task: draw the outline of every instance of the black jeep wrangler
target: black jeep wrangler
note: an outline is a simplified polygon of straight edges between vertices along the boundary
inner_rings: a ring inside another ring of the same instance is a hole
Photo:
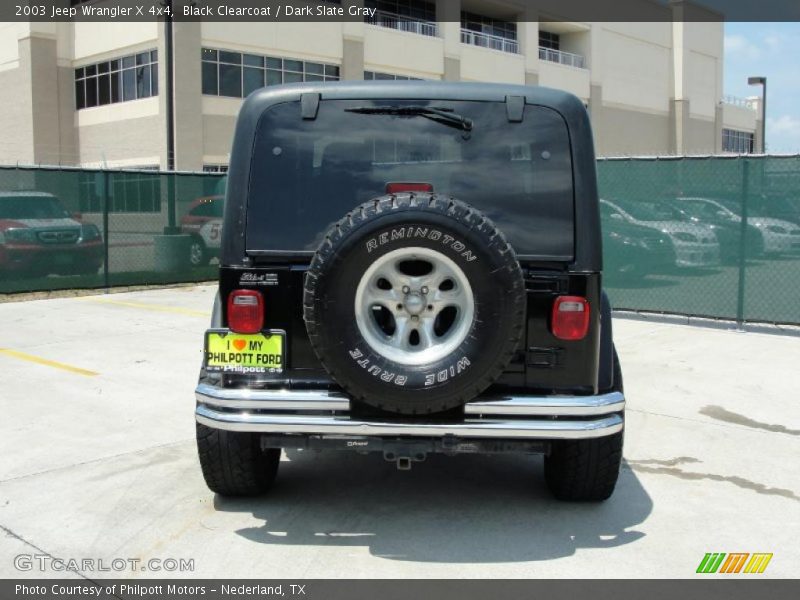
[[[347,82],[280,86],[257,91],[246,100],[238,117],[227,185],[219,289],[196,394],[197,443],[203,473],[210,490],[226,496],[266,492],[276,475],[282,448],[375,450],[404,470],[430,453],[543,453],[547,485],[558,499],[602,501],[612,494],[618,475],[623,445],[624,403],[621,373],[612,340],[610,306],[601,286],[601,236],[592,134],[586,110],[575,96],[551,89],[503,85],[429,82]]]

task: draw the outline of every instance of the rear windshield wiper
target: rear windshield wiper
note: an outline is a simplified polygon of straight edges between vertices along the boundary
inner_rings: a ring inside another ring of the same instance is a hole
[[[361,107],[345,109],[346,112],[362,114],[394,115],[405,116],[421,116],[442,124],[448,126],[458,128],[466,132],[472,131],[474,122],[470,119],[456,113],[451,109],[439,107],[413,106],[384,106],[382,107]]]

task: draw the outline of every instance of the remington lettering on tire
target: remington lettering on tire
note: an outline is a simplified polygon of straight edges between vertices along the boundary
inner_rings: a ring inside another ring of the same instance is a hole
[[[305,280],[304,316],[311,343],[320,361],[340,385],[357,400],[383,410],[409,414],[440,412],[461,405],[477,396],[503,372],[518,346],[524,326],[524,282],[515,254],[500,231],[482,213],[453,198],[426,193],[407,193],[380,197],[358,207],[330,228],[314,257]]]

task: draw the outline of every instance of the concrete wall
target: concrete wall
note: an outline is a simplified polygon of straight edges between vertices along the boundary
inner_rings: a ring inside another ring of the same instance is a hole
[[[57,40],[53,29],[44,31],[18,24],[2,28],[4,39],[0,52],[0,103],[4,108],[0,116],[0,130],[4,131],[0,144],[0,162],[8,164],[76,164],[78,160],[75,145],[75,132],[72,122],[74,107],[72,99],[74,87],[72,70],[60,67],[57,58]]]
[[[211,160],[223,156],[229,158],[235,125],[236,117],[232,115],[230,116],[216,115],[205,115],[203,119],[203,153],[207,162],[217,162],[217,160]],[[223,162],[227,163],[227,159]]]
[[[3,133],[0,139],[0,163],[7,164],[32,164],[34,160],[33,139],[33,118],[31,109],[32,101],[30,77],[30,70],[27,65],[20,66],[18,60],[14,59],[15,67],[0,69],[0,105],[4,106],[0,114],[0,129]],[[14,47],[18,41],[14,38]]]
[[[202,22],[200,33],[204,45],[247,52],[332,63],[341,64],[343,53],[343,23],[295,23],[253,22],[241,23],[219,22]],[[199,60],[200,50],[196,52]]]
[[[467,81],[483,81],[487,82],[521,84],[525,84],[525,59],[523,55],[509,53],[467,45],[462,45],[460,58],[461,68],[461,79]]]
[[[721,148],[721,139],[717,145],[717,130],[714,118],[706,119],[690,116],[688,126],[685,135],[686,136],[685,147],[688,148],[687,154],[710,154],[716,152],[718,144]]]
[[[201,40],[201,24],[194,22],[174,23],[174,48],[175,72],[174,90],[175,116],[175,144],[176,158],[175,165],[178,170],[198,171],[202,169],[203,161],[203,145],[205,135],[203,125],[202,82],[200,54]],[[163,128],[166,132],[166,94],[159,94],[160,112],[164,115]],[[159,72],[163,83],[161,89],[166,90],[166,69],[162,68]],[[166,150],[166,134],[164,132],[165,144]]]
[[[444,73],[444,41],[440,38],[435,38],[368,25],[363,25],[364,38],[364,63],[377,70],[393,73],[413,73],[425,78],[436,79],[441,77]]]
[[[561,89],[569,92],[577,96],[586,102],[589,98],[590,94],[590,72],[587,70],[545,61],[540,61],[538,75],[538,85]]]
[[[70,58],[75,61],[77,65],[111,59],[138,51],[154,48],[159,35],[159,28],[164,26],[157,23],[107,23],[75,22],[72,26],[72,54]]]
[[[79,151],[82,164],[113,167],[130,166],[162,166],[164,153],[164,131],[162,118],[154,108],[151,115],[117,120],[99,121],[79,126]],[[158,98],[150,98],[131,102],[158,107]],[[86,109],[78,113],[96,110]]]
[[[722,104],[722,117],[723,127],[742,131],[755,132],[756,120],[758,116],[757,112],[748,108],[730,104]]]
[[[21,24],[15,23],[4,22],[0,24],[0,72],[16,68],[19,66],[18,61],[19,57],[18,44],[18,40],[22,32]]]
[[[595,141],[596,153],[600,156],[654,155],[670,153],[666,150],[670,145],[670,129],[671,121],[668,114],[650,113],[611,106],[606,104],[591,102],[590,111]]]
[[[629,107],[635,110],[654,111],[664,115],[669,113],[669,100],[673,97],[670,74],[669,23],[646,24],[640,28],[628,23],[602,23],[594,25],[592,32],[592,64],[591,83],[602,85],[604,103],[619,108]]]

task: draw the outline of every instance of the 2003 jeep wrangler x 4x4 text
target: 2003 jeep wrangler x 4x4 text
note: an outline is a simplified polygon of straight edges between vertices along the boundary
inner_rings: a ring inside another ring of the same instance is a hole
[[[506,85],[411,82],[348,82],[278,86],[254,92],[244,103],[237,122],[226,191],[219,287],[196,394],[197,443],[203,474],[210,489],[225,496],[264,493],[275,479],[282,448],[375,450],[404,470],[430,453],[543,453],[546,483],[558,499],[599,501],[611,496],[621,463],[625,403],[620,368],[612,340],[610,305],[601,287],[602,251],[593,142],[587,112],[577,97],[550,89]]]

